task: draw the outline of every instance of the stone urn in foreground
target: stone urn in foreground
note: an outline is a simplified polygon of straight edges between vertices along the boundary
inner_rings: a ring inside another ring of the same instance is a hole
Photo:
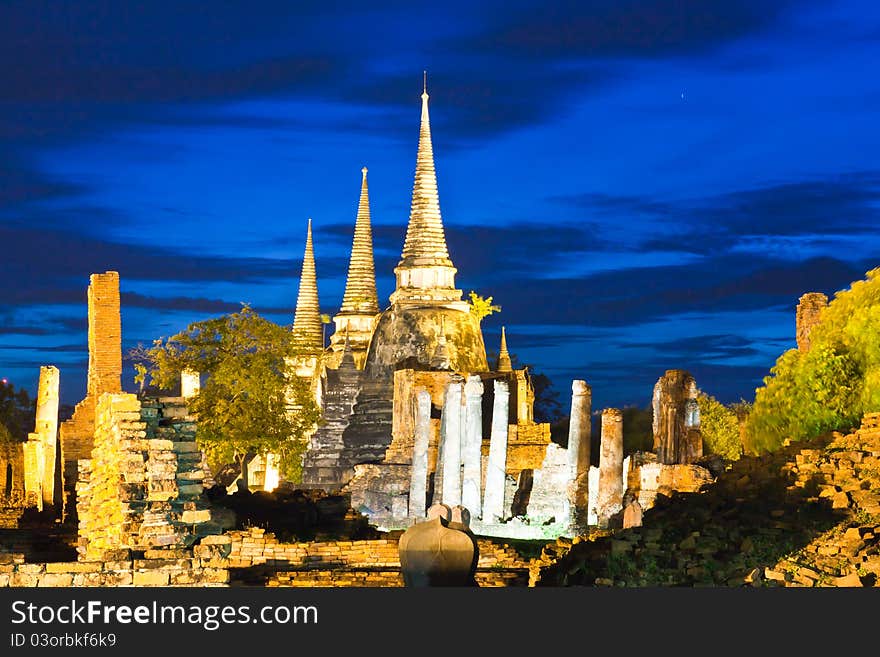
[[[454,513],[444,505],[434,505],[428,510],[427,519],[412,526],[405,531],[399,542],[399,553],[404,582],[407,587],[452,586],[477,586],[474,578],[478,554],[477,544],[466,523],[467,514]],[[460,522],[464,515],[465,523]]]

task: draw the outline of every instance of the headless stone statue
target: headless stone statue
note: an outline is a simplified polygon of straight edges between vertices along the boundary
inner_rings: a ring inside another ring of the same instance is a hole
[[[401,537],[399,544],[399,554],[405,585],[409,587],[442,586],[476,586],[474,576],[477,560],[476,542],[468,528],[469,514],[465,515],[459,510],[450,510],[446,505],[434,505],[428,509],[427,520],[411,526]]]

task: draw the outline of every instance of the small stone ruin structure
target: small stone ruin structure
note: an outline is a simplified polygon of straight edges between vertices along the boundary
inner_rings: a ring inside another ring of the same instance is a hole
[[[78,461],[79,479],[76,485],[80,558],[89,561],[104,561],[117,558],[119,551],[149,552],[153,558],[177,557],[181,549],[189,548],[204,536],[220,533],[229,516],[211,509],[202,493],[206,474],[203,464],[203,456],[195,441],[195,422],[182,398],[164,398],[140,401],[133,393],[104,393],[97,400],[94,440],[90,458]]]
[[[56,468],[59,394],[59,370],[53,366],[43,366],[40,370],[36,407],[34,432],[29,433],[25,442],[11,442],[0,445],[0,513],[0,528],[15,528],[21,516],[27,508],[41,511],[56,504]]]
[[[800,297],[796,312],[796,335],[797,347],[799,351],[804,352],[809,350],[811,345],[810,334],[814,326],[819,323],[822,311],[828,304],[828,299],[825,294],[816,292],[811,292]]]
[[[655,385],[653,396],[653,420],[654,450],[660,463],[667,464],[684,464],[693,462],[702,456],[702,436],[700,430],[699,408],[697,400],[698,391],[694,378],[685,370],[667,370]]]

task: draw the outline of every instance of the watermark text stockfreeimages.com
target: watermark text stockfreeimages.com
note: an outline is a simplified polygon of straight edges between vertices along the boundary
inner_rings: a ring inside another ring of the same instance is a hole
[[[157,601],[140,605],[106,604],[98,599],[80,603],[76,600],[60,604],[39,604],[18,599],[11,604],[12,625],[27,624],[33,626],[59,624],[63,625],[122,624],[167,624],[199,626],[209,631],[214,631],[225,625],[248,624],[318,624],[318,608],[313,605],[268,605],[253,609],[250,605],[183,605],[161,604]]]

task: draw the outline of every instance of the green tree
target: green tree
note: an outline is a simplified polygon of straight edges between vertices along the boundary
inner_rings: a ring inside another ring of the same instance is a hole
[[[777,448],[787,439],[797,440],[814,436],[832,429],[847,430],[857,425],[864,412],[880,411],[880,268],[868,272],[865,280],[854,282],[849,289],[837,292],[834,298],[822,312],[820,322],[810,331],[811,348],[804,352],[792,349],[782,354],[756,393],[755,402],[746,424],[749,442],[758,451],[769,451]]]
[[[635,405],[630,405],[622,407],[624,454],[628,455],[638,451],[649,452],[653,450],[653,409],[649,406],[642,408]]]
[[[509,353],[513,369],[526,369],[534,394],[534,400],[533,413],[535,421],[541,423],[555,423],[565,418],[559,392],[555,388],[552,381],[547,375],[534,372],[534,368],[528,364],[521,364],[517,354]],[[498,351],[487,351],[487,360],[491,369],[498,362]]]
[[[16,389],[12,383],[3,378],[0,382],[0,423],[7,431],[6,437],[10,440],[21,441],[26,440],[28,432],[33,431],[36,401],[30,397],[25,389]]]
[[[486,298],[476,294],[474,291],[470,291],[469,294],[470,311],[480,323],[484,317],[501,311],[501,306],[492,304],[493,299],[492,295]]]
[[[736,411],[726,406],[710,395],[701,392],[698,396],[698,402],[700,413],[700,427],[702,435],[704,453],[718,455],[730,460],[735,460],[739,459],[743,451],[739,428],[739,423]]]
[[[181,372],[185,369],[200,372],[205,378],[200,390],[191,403],[197,418],[197,440],[211,462],[218,465],[234,461],[239,463],[246,484],[246,463],[253,456],[274,453],[280,457],[280,469],[288,480],[298,481],[301,474],[301,462],[308,435],[320,418],[320,412],[308,382],[290,374],[289,360],[300,355],[289,327],[282,327],[261,317],[246,304],[239,312],[189,325],[186,330],[168,338],[156,340],[151,348],[138,347],[130,352],[138,367],[138,380],[143,383],[149,374],[150,384],[163,389],[173,388],[179,381]]]

